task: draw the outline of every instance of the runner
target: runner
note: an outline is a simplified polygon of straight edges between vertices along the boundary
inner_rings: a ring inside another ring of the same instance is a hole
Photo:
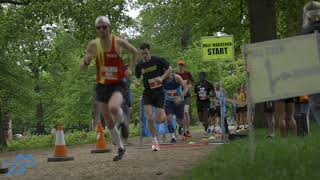
[[[184,117],[185,127],[182,128],[186,128],[184,130],[184,136],[188,137],[192,137],[192,136],[189,129],[190,123],[190,114],[191,98],[190,92],[188,89],[187,93],[184,98]],[[185,70],[186,62],[182,59],[181,58],[178,62],[178,70],[177,74],[181,76],[184,81],[188,84],[188,88],[190,89],[192,84],[194,81],[191,73]],[[181,131],[181,126],[179,129],[180,136],[182,134]]]
[[[242,83],[238,96],[237,97],[238,106],[237,104],[238,107],[239,117],[240,124],[244,126],[242,127],[246,129],[248,126],[247,117],[247,113],[246,96],[246,92],[245,87]]]
[[[207,136],[208,124],[209,126],[208,117],[208,113],[210,105],[210,96],[214,96],[215,94],[213,85],[208,81],[206,79],[206,73],[204,72],[200,72],[199,75],[199,82],[197,82],[194,88],[195,95],[196,93],[197,95],[197,107],[198,117],[199,121],[203,124],[205,132],[204,133],[205,136]]]
[[[150,45],[144,42],[140,47],[141,53],[144,61],[136,65],[136,76],[139,80],[142,75],[143,79],[144,88],[143,97],[144,107],[146,114],[148,123],[148,127],[152,135],[153,142],[152,149],[154,151],[159,151],[160,147],[158,143],[156,130],[154,126],[154,120],[152,114],[152,106],[156,107],[157,111],[156,120],[161,123],[167,118],[164,111],[164,93],[162,84],[163,80],[169,76],[171,69],[170,65],[165,59],[153,56],[151,56],[150,51]],[[138,84],[140,82],[135,82]]]
[[[165,93],[165,111],[167,118],[168,129],[171,136],[171,143],[174,144],[176,143],[175,130],[172,123],[173,117],[174,114],[176,117],[177,122],[182,126],[186,123],[183,122],[184,114],[184,97],[186,94],[188,90],[188,86],[179,75],[173,72],[172,72],[168,78],[164,81],[163,86]]]
[[[126,85],[125,92],[124,101],[121,107],[122,107],[124,114],[124,120],[119,120],[120,123],[118,123],[118,128],[121,132],[122,139],[125,146],[128,145],[128,139],[130,131],[129,132],[130,116],[130,112],[132,109],[131,94],[130,85],[130,81],[131,75],[130,71],[125,71],[128,72],[123,80],[124,81]],[[126,70],[128,70],[128,65],[126,65]]]
[[[120,107],[123,101],[125,85],[123,81],[125,74],[125,67],[121,57],[123,48],[129,51],[131,55],[130,64],[130,68],[127,73],[129,74],[136,62],[137,52],[136,48],[125,40],[117,37],[111,33],[111,25],[107,16],[98,16],[95,22],[95,25],[98,38],[90,41],[85,54],[82,60],[80,67],[84,71],[90,64],[93,57],[96,57],[96,66],[97,70],[96,77],[97,85],[95,90],[97,94],[97,98],[100,113],[101,111],[104,118],[107,122],[107,126],[118,149],[118,153],[113,159],[113,161],[118,161],[122,159],[125,152],[125,149],[120,137],[118,129],[115,126],[116,122],[116,118],[123,116],[123,111]]]

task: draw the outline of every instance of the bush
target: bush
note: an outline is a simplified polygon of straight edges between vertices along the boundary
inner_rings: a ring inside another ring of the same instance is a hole
[[[32,135],[30,136],[26,136],[20,139],[16,139],[8,142],[8,147],[4,148],[0,148],[0,152],[5,151],[14,151],[30,149],[43,148],[48,147],[50,148],[54,146],[55,140],[55,136],[53,135]],[[65,140],[67,145],[89,144],[94,144],[96,141],[96,132],[94,131],[87,132],[83,131],[75,131],[77,132],[67,133],[65,135]],[[130,137],[137,136],[139,135],[139,127],[134,127],[131,123],[130,128]],[[105,138],[109,140],[110,135],[108,130],[106,128],[105,133]]]

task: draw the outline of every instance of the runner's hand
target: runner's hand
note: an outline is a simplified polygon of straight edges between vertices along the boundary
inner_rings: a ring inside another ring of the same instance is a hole
[[[127,77],[131,77],[132,75],[132,71],[129,69],[128,68],[125,72],[125,74]]]
[[[181,101],[181,97],[177,96],[179,97],[175,97],[175,104],[179,104]]]
[[[155,81],[160,84],[162,84],[163,80],[161,77],[157,77],[156,79],[155,77]]]
[[[135,85],[139,87],[140,85],[141,87],[141,84],[139,80],[135,79],[133,81]]]

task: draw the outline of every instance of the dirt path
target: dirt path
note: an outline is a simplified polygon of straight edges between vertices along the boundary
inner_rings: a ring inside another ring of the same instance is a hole
[[[138,143],[138,138],[131,138],[129,142],[133,144],[133,145],[127,147],[127,154],[123,160],[118,162],[112,162],[113,153],[99,154],[90,154],[90,150],[95,146],[91,145],[83,145],[68,147],[69,155],[74,156],[75,160],[66,162],[48,163],[47,158],[52,155],[52,150],[46,150],[44,149],[20,152],[12,152],[0,154],[0,159],[10,161],[14,160],[16,155],[20,153],[25,154],[32,154],[33,159],[37,161],[37,165],[33,168],[28,170],[22,175],[13,175],[12,177],[8,177],[5,175],[0,175],[0,179],[6,179],[41,180],[94,180],[117,179],[122,180],[127,179],[166,180],[189,171],[192,167],[207,157],[210,151],[214,150],[215,146],[211,145],[207,146],[191,147],[163,147],[159,152],[151,152],[150,138],[145,138],[143,148],[139,148]],[[201,138],[201,133],[197,131],[192,139],[194,141],[199,142]],[[178,140],[178,144],[182,144],[182,142]]]

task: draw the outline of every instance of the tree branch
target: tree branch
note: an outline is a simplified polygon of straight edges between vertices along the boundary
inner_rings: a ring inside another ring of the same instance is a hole
[[[0,0],[0,4],[9,3],[9,4],[20,5],[27,5],[32,1],[30,0],[25,0],[21,1],[15,0]]]

